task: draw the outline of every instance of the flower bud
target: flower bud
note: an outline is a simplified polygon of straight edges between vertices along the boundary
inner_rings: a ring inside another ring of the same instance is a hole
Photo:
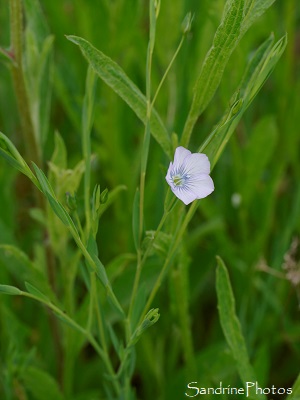
[[[159,310],[157,307],[156,309],[152,309],[148,312],[144,318],[143,322],[139,325],[133,334],[131,338],[130,343],[131,346],[135,344],[136,344],[143,332],[157,322],[160,317]]]
[[[67,206],[71,212],[77,209],[77,205],[76,194],[72,195],[68,192],[65,193],[66,198],[66,202]]]
[[[190,11],[185,17],[182,23],[182,25],[181,27],[184,35],[188,34],[190,32],[193,19],[194,19],[194,15],[190,14],[192,13]]]
[[[108,196],[108,190],[107,188],[101,193],[100,198],[100,202],[101,204],[105,204],[107,202]]]

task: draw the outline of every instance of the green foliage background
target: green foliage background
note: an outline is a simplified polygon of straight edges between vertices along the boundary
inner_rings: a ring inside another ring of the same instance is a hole
[[[243,383],[236,345],[241,339],[250,368],[262,387],[292,387],[298,375],[300,362],[299,288],[287,280],[282,266],[293,239],[300,234],[300,183],[299,138],[300,112],[299,27],[300,9],[297,0],[277,0],[248,30],[230,57],[217,92],[196,123],[189,147],[195,153],[234,101],[232,96],[238,88],[251,55],[273,33],[277,42],[287,31],[288,44],[275,69],[236,127],[235,132],[213,170],[214,194],[200,201],[168,274],[153,302],[153,307],[159,308],[161,317],[157,323],[143,334],[136,346],[134,370],[130,384],[139,399],[184,399],[187,382],[197,381],[203,387],[216,387],[221,380],[227,385],[241,387]],[[76,192],[79,218],[84,216],[84,188],[79,179],[84,170],[81,140],[82,114],[86,83],[87,63],[78,48],[64,36],[71,35],[82,37],[119,64],[141,91],[145,93],[145,70],[149,32],[149,4],[143,0],[61,1],[40,2],[44,14],[31,29],[38,33],[37,59],[27,59],[31,88],[50,77],[51,100],[49,88],[42,88],[48,94],[29,92],[30,99],[43,99],[40,130],[43,167],[59,201],[65,205],[65,191]],[[47,309],[25,297],[2,295],[0,303],[0,399],[78,399],[87,400],[107,398],[102,388],[103,366],[92,347],[80,335],[65,324],[59,324],[59,334],[66,352],[63,364],[58,362]],[[94,122],[91,133],[91,187],[98,183],[113,193],[112,202],[101,218],[97,237],[99,256],[109,272],[114,291],[123,307],[128,308],[136,265],[135,247],[132,232],[132,219],[134,198],[139,179],[144,126],[127,104],[99,78],[95,94]],[[88,287],[86,274],[78,253],[61,224],[51,231],[57,234],[49,239],[42,234],[43,216],[38,209],[30,181],[0,158],[0,283],[33,293],[23,283],[28,281],[44,293],[50,293],[49,284],[45,279],[47,239],[53,242],[56,250],[55,280],[56,294],[63,307],[69,307],[66,289],[68,279],[75,279],[74,294],[75,319],[82,324],[88,311]],[[181,22],[190,10],[194,16],[192,27],[158,96],[155,106],[169,132],[181,136],[192,101],[193,88],[222,16],[225,0],[162,0],[157,24],[152,69],[152,96],[160,81],[181,39]],[[145,231],[155,230],[163,213],[167,185],[164,178],[170,159],[151,136],[146,179],[144,214]],[[28,162],[13,85],[7,59],[0,64],[0,130],[8,136]],[[155,247],[142,272],[139,300],[148,294],[161,268],[176,224],[173,219]],[[240,322],[234,321],[232,327],[226,325],[234,313],[234,307],[227,311],[222,295],[227,278],[223,262],[219,259],[219,320],[216,289],[216,255],[220,256],[227,266],[235,299],[236,314]],[[0,0],[0,44],[9,48],[9,9],[5,1]],[[124,333],[116,314],[108,311],[107,315],[119,338]],[[39,68],[48,57],[54,57],[50,67],[39,76]],[[117,368],[118,360],[110,338],[112,361]],[[43,56],[44,39],[54,54]],[[174,214],[178,220],[185,215],[184,208],[177,208]],[[76,277],[70,277],[73,263],[79,266]],[[27,27],[30,5],[36,6],[34,1],[27,0]],[[232,342],[231,329],[238,333],[237,342]],[[68,382],[68,391],[61,388],[61,382]],[[223,395],[222,399],[235,397]]]

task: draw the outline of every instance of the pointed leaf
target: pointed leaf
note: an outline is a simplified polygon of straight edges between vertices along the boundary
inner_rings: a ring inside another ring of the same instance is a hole
[[[223,150],[239,122],[243,114],[252,102],[276,64],[280,58],[286,46],[286,36],[285,36],[272,46],[273,39],[272,37],[268,38],[262,46],[261,45],[250,61],[245,74],[242,80],[241,84],[236,96],[237,98],[230,109],[216,128],[208,137],[200,147],[198,151],[203,152],[207,155],[211,162],[211,168],[213,168],[220,156]]]
[[[28,292],[41,300],[46,303],[50,303],[50,299],[42,293],[36,288],[34,286],[27,282],[25,282],[25,285]]]
[[[236,362],[236,366],[242,382],[256,382],[257,380],[255,376],[254,371],[249,361],[249,358],[245,341],[242,331],[240,323],[236,315],[235,305],[235,301],[227,269],[224,263],[220,257],[217,257],[218,266],[217,268],[216,285],[218,301],[218,307],[221,326],[228,345]],[[249,392],[249,399],[266,399],[266,396]]]
[[[221,22],[218,28],[215,35],[212,46],[207,54],[205,59],[194,89],[194,95],[191,108],[189,114],[182,137],[181,143],[184,147],[188,146],[193,127],[201,113],[203,112],[215,93],[220,83],[226,65],[233,51],[237,45],[240,39],[244,8],[244,0],[227,0]]]
[[[67,152],[65,144],[63,139],[57,130],[55,133],[54,140],[54,150],[51,159],[51,163],[62,169],[66,169],[67,167]]]
[[[22,291],[17,288],[13,286],[7,285],[0,285],[0,293],[2,293],[10,295],[22,295]]]
[[[215,34],[212,46],[207,54],[195,86],[193,100],[189,115],[185,125],[181,141],[182,146],[187,147],[190,139],[193,128],[198,118],[211,100],[220,84],[223,73],[229,59],[233,51],[236,47],[244,34],[258,17],[275,1],[273,0],[227,0],[221,22]]]
[[[0,156],[1,156],[6,159],[9,163],[11,165],[16,169],[23,173],[25,175],[38,187],[38,183],[36,179],[31,170],[17,149],[11,141],[1,132],[0,133]]]
[[[242,31],[245,32],[262,14],[276,1],[274,0],[247,0],[245,7],[245,19],[244,19]]]
[[[132,109],[145,125],[146,122],[146,117],[147,103],[146,98],[139,89],[129,78],[119,65],[89,43],[89,42],[82,38],[70,35],[72,36],[67,36],[67,39],[78,45],[83,54],[89,63],[102,80],[116,92]],[[152,110],[151,118],[150,122],[151,132],[153,136],[161,146],[167,155],[171,158],[171,143],[169,135],[163,123],[158,114],[155,110]]]

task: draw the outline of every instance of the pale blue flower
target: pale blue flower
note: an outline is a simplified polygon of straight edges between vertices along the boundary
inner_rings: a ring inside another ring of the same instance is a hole
[[[214,184],[212,179],[209,175],[210,171],[210,163],[207,156],[201,153],[193,153],[181,146],[176,149],[174,157],[174,163],[170,162],[169,168],[166,176],[166,180],[170,186],[174,194],[187,205],[196,199],[200,199],[205,197],[212,193],[214,189]]]

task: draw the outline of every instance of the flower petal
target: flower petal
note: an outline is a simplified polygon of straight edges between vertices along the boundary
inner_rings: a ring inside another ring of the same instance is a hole
[[[214,184],[212,179],[209,175],[205,174],[199,174],[191,177],[188,182],[188,186],[190,191],[193,192],[197,199],[200,199],[206,197],[214,191]]]
[[[189,187],[180,187],[172,186],[171,184],[171,189],[176,196],[182,201],[183,201],[185,205],[187,205],[191,203],[193,201],[197,199],[197,195],[192,191],[191,191]]]
[[[176,169],[180,167],[183,163],[185,158],[190,155],[191,155],[191,152],[183,147],[181,146],[179,147],[177,147],[175,152],[174,159],[174,166]]]
[[[188,157],[186,157],[183,164],[185,172],[190,175],[199,174],[209,174],[210,172],[210,163],[208,158],[205,154],[199,153],[196,153],[192,154]]]
[[[165,178],[167,181],[169,183],[171,179],[171,174],[173,167],[172,161],[171,163],[170,161],[169,167],[167,172],[167,176],[166,174]]]

